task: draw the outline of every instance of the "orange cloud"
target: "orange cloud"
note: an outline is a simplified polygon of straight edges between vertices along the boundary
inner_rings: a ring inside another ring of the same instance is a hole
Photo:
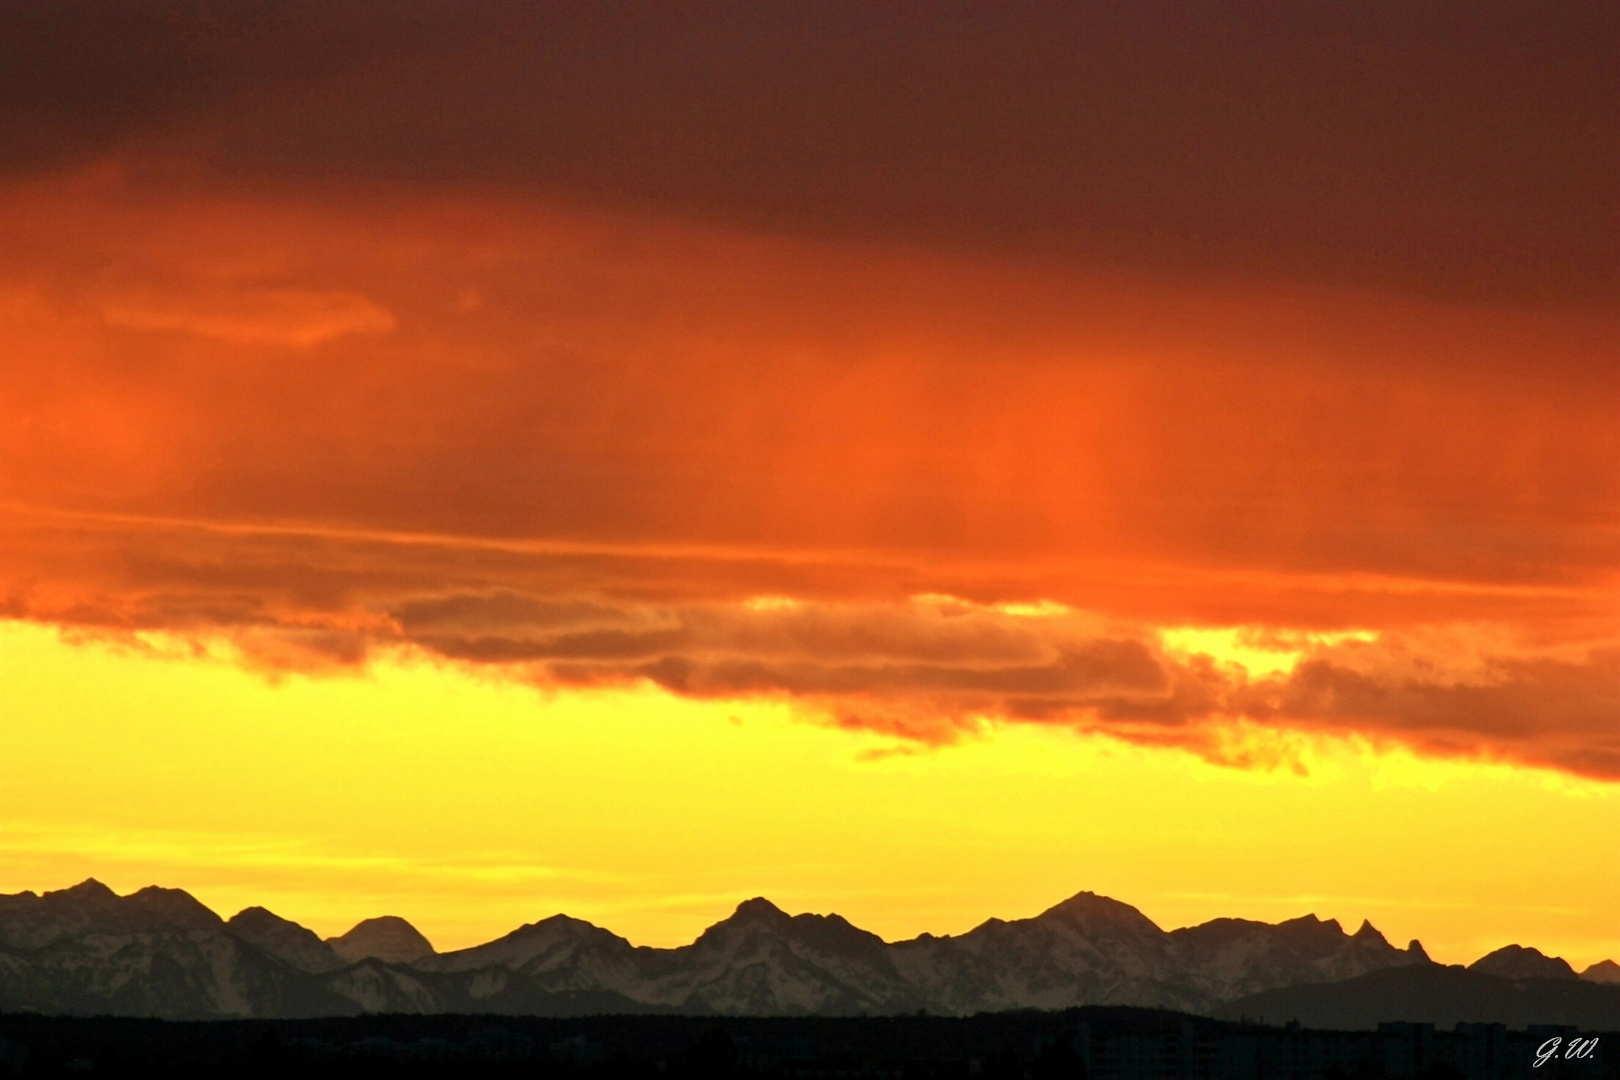
[[[230,641],[263,668],[352,664],[394,644],[556,685],[650,680],[690,696],[797,695],[852,723],[937,741],[985,716],[1096,727],[1135,739],[1213,748],[1209,728],[1239,718],[1270,726],[1381,733],[1441,753],[1491,754],[1617,777],[1614,573],[1620,542],[1620,381],[1606,362],[1614,317],[1598,308],[1464,305],[1345,290],[1097,275],[1070,267],[897,248],[795,241],[485,197],[304,198],[145,187],[112,171],[0,193],[0,218],[18,241],[0,260],[0,371],[8,388],[0,437],[0,593],[7,616],[124,634],[154,631]],[[1287,669],[1239,671],[1218,657],[1165,647],[1162,630],[1230,626],[1305,644]]]
[[[1620,708],[1620,650],[1605,644],[1535,644],[1511,624],[1415,625],[1402,620],[1351,636],[1268,630],[1295,646],[1284,662],[1257,663],[1242,650],[1169,648],[1153,623],[1059,604],[980,603],[937,594],[887,599],[869,593],[883,565],[815,562],[771,552],[638,552],[628,547],[489,541],[244,526],[187,527],[129,518],[40,514],[12,509],[5,564],[13,568],[0,614],[137,640],[149,632],[207,643],[225,640],[250,665],[269,671],[351,665],[401,645],[540,685],[610,686],[647,680],[680,694],[710,698],[796,696],[848,725],[929,741],[950,741],[987,718],[1074,726],[1143,742],[1188,746],[1216,760],[1234,761],[1217,731],[1240,717],[1275,727],[1382,735],[1437,753],[1483,755],[1551,765],[1592,776],[1620,778],[1620,751],[1611,720]],[[815,600],[727,595],[749,578],[762,584],[815,583]],[[1339,597],[1318,592],[1318,613]]]
[[[237,344],[310,346],[352,334],[388,332],[397,326],[391,313],[362,296],[338,291],[321,292],[262,288],[215,296],[128,294],[111,297],[103,304],[102,313],[109,326],[158,331],[177,331]]]

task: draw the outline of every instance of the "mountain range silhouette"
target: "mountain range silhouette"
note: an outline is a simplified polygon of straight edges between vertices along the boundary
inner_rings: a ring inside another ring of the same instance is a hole
[[[148,887],[123,897],[89,879],[61,891],[0,895],[0,1010],[173,1018],[312,1017],[384,1012],[549,1015],[655,1012],[736,1015],[966,1014],[1024,1008],[1057,1009],[1080,1005],[1132,1005],[1276,1021],[1307,1018],[1317,1027],[1364,1027],[1382,1020],[1575,1024],[1587,1029],[1620,1030],[1620,966],[1606,960],[1577,975],[1564,960],[1511,944],[1463,968],[1434,964],[1416,941],[1399,950],[1366,921],[1352,934],[1312,915],[1273,924],[1229,917],[1166,932],[1130,905],[1084,891],[1029,919],[987,921],[963,934],[887,942],[837,915],[787,914],[764,898],[751,898],[688,945],[669,949],[638,946],[594,924],[557,914],[484,944],[441,954],[402,917],[372,918],[329,940],[257,906],[224,920],[183,890]]]

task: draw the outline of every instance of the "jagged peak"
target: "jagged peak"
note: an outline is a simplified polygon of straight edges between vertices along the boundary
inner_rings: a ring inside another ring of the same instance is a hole
[[[796,932],[806,932],[817,935],[831,935],[835,937],[857,937],[861,939],[881,942],[881,939],[871,932],[857,927],[841,915],[834,913],[824,915],[813,913],[802,913],[788,918],[788,925]]]
[[[1368,919],[1365,919],[1352,937],[1356,940],[1362,942],[1375,942],[1382,945],[1389,945],[1384,935],[1374,927]]]
[[[255,905],[243,909],[226,920],[229,925],[236,925],[242,923],[263,922],[286,923],[291,921],[279,916],[262,906]]]
[[[1206,934],[1218,932],[1235,931],[1241,932],[1259,929],[1264,930],[1271,929],[1272,925],[1256,920],[1234,917],[1218,917],[1190,927],[1181,927],[1169,932],[1174,935],[1186,935],[1201,932]]]
[[[224,923],[228,932],[239,940],[293,967],[306,972],[321,973],[341,967],[345,962],[333,948],[324,942],[311,930],[293,921],[281,917],[261,906],[252,906],[237,913]]]
[[[524,924],[512,933],[544,930],[558,927],[602,929],[589,921],[580,919],[563,913],[558,913],[530,923]]]
[[[327,944],[347,962],[354,963],[367,958],[377,958],[386,962],[409,963],[437,953],[428,939],[406,920],[398,916],[387,915],[363,920],[344,934],[327,940]]]
[[[96,899],[109,900],[118,899],[118,895],[110,888],[97,879],[90,877],[75,885],[59,890],[50,890],[43,893],[43,898],[59,897],[80,900]]]
[[[1605,959],[1589,966],[1580,973],[1579,977],[1584,980],[1603,983],[1620,983],[1620,965],[1613,960]]]
[[[362,930],[379,930],[408,931],[412,933],[419,933],[414,926],[402,917],[393,915],[385,915],[364,919],[359,922],[341,937],[346,937]]]
[[[264,907],[255,905],[245,908],[226,920],[226,925],[234,930],[269,931],[295,931],[308,935],[319,942],[318,935],[295,921],[284,918]]]
[[[1336,918],[1321,919],[1314,912],[1275,924],[1277,930],[1299,932],[1338,938],[1344,936],[1343,928]]]
[[[462,971],[496,964],[514,971],[542,956],[556,957],[557,951],[630,950],[634,948],[626,939],[588,921],[559,913],[521,926],[494,940],[465,948],[423,957],[410,963],[426,971]]]
[[[1057,917],[1075,921],[1088,922],[1097,919],[1118,925],[1129,926],[1134,929],[1150,929],[1155,932],[1163,933],[1162,929],[1135,907],[1115,899],[1088,891],[1082,891],[1044,911],[1035,918],[1042,919]]]
[[[1509,944],[1490,953],[1468,966],[1470,970],[1501,977],[1514,978],[1536,977],[1545,978],[1578,978],[1569,964],[1560,957],[1549,957],[1532,947]]]
[[[1540,957],[1545,955],[1538,949],[1532,946],[1528,947],[1514,943],[1510,943],[1490,952],[1485,956],[1506,955],[1518,955],[1525,954]]]
[[[767,899],[757,897],[740,904],[732,916],[707,928],[691,947],[710,947],[728,940],[737,933],[750,934],[762,933],[792,942],[796,946],[813,950],[848,954],[865,953],[886,947],[884,941],[875,934],[857,927],[838,914],[803,913],[790,916]]]
[[[182,889],[151,885],[142,888],[123,898],[126,902],[134,901],[146,906],[191,911],[204,911],[217,920],[218,915],[188,892]]]
[[[626,940],[611,931],[588,921],[564,914],[559,913],[521,926],[504,936],[486,944],[494,944],[505,941],[547,937],[561,934],[565,936],[590,938],[599,937],[620,941]]]
[[[133,892],[119,901],[123,909],[153,921],[151,926],[172,929],[198,929],[221,925],[225,922],[214,910],[183,889],[165,889],[161,886],[147,886]]]
[[[205,906],[186,890],[155,885],[147,885],[128,895],[123,899],[141,898],[151,901],[161,900]]]
[[[1432,962],[1426,951],[1419,940],[1414,938],[1409,941],[1406,951],[1410,954],[1420,957],[1424,960]]]
[[[236,913],[226,921],[226,926],[234,932],[253,934],[269,934],[306,936],[317,942],[321,940],[315,932],[295,921],[283,917],[261,906],[252,906]]]
[[[730,920],[755,920],[766,919],[774,922],[788,918],[787,914],[771,901],[763,897],[755,897],[739,903]]]
[[[733,914],[710,929],[739,924],[763,924],[782,929],[847,931],[870,937],[870,933],[856,927],[842,916],[835,913],[822,914],[810,913],[790,915],[766,898],[756,897],[739,904]]]

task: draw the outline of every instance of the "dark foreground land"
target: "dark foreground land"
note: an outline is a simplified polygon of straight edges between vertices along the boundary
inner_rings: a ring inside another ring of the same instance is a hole
[[[1381,1077],[1488,1080],[1620,1080],[1620,1033],[1583,1033],[1571,1028],[1462,1025],[1448,1032],[1425,1024],[1386,1024],[1376,1031],[1335,1032],[1228,1022],[1157,1010],[1092,1007],[1055,1012],[1016,1012],[953,1018],[922,1015],[874,1018],[730,1018],[635,1015],[553,1018],[382,1015],[311,1020],[174,1022],[148,1019],[0,1014],[0,1077],[605,1077],[984,1078],[1164,1078],[1168,1080],[1370,1080]]]

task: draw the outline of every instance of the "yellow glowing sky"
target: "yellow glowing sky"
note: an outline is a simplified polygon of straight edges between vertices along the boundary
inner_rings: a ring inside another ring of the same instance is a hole
[[[790,910],[836,911],[887,938],[966,930],[987,916],[1025,917],[1083,888],[1131,902],[1166,929],[1228,914],[1274,921],[1311,912],[1353,928],[1367,917],[1398,946],[1417,936],[1436,960],[1465,963],[1511,940],[1535,945],[1580,967],[1620,953],[1620,862],[1615,857],[1620,795],[1615,786],[1546,770],[1424,758],[1352,739],[1230,729],[1248,768],[1222,767],[1180,749],[1153,749],[1045,725],[984,725],[979,734],[936,749],[827,725],[792,703],[695,701],[651,687],[550,692],[399,652],[358,673],[263,677],[220,655],[196,657],[162,636],[135,645],[63,640],[49,627],[0,622],[0,891],[61,887],[93,874],[122,892],[154,882],[186,888],[224,915],[260,903],[327,936],[381,912],[407,916],[441,949],[471,945],[561,910],[646,944],[683,944],[746,897],[763,893]]]

